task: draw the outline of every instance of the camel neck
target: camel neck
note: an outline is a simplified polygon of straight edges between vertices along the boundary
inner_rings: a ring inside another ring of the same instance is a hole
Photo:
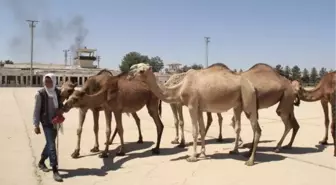
[[[166,87],[163,85],[159,85],[156,83],[150,86],[151,91],[158,97],[158,98],[167,103],[179,103],[180,101],[178,94],[180,87],[182,85],[178,84],[171,87]]]
[[[315,87],[315,88],[311,90],[307,90],[303,88],[300,89],[299,94],[298,94],[300,99],[304,101],[311,102],[317,101],[321,99],[322,99],[323,94],[322,92],[322,88],[319,86]]]

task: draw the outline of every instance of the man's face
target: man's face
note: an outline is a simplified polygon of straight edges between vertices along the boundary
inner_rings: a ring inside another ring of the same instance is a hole
[[[50,77],[46,77],[45,80],[45,86],[48,88],[52,88],[53,87],[53,83]]]

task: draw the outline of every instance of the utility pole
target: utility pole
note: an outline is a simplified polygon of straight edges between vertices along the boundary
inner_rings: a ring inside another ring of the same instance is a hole
[[[33,53],[34,49],[33,51],[34,41],[34,29],[36,26],[36,24],[40,21],[32,20],[26,20],[29,24],[30,29],[31,27],[31,57],[30,61],[31,59],[30,64],[30,85],[33,86]]]
[[[67,66],[68,52],[71,50],[66,49],[64,51],[63,49],[64,55],[64,60],[65,66]]]
[[[97,62],[98,66],[97,67],[99,68],[100,61],[101,57],[99,56],[97,56]]]
[[[206,65],[205,66],[207,69],[208,65],[208,44],[210,41],[210,37],[204,37],[205,39],[205,43],[206,49],[205,47],[206,51],[205,55],[206,61]]]

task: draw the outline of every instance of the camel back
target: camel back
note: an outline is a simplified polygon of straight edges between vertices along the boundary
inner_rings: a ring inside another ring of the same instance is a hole
[[[112,72],[106,69],[103,69],[96,74],[97,75],[99,75],[103,73],[107,73],[113,76]]]
[[[234,73],[229,67],[222,63],[215,63],[211,65],[204,69],[216,70],[218,69],[222,70],[225,70],[229,72]]]

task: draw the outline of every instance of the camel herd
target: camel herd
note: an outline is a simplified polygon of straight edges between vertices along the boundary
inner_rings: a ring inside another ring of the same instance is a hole
[[[310,102],[320,100],[325,114],[325,135],[320,144],[327,144],[329,120],[328,115],[328,101],[332,108],[332,121],[331,130],[334,142],[334,156],[336,156],[335,130],[336,110],[335,100],[336,92],[336,72],[331,72],[325,75],[313,90],[305,90],[298,81],[292,81],[282,76],[273,68],[267,64],[259,63],[241,73],[234,72],[225,65],[220,63],[214,64],[204,69],[196,70],[191,69],[184,73],[172,75],[165,84],[158,83],[150,65],[141,63],[132,66],[129,72],[114,76],[107,70],[103,70],[88,79],[80,90],[75,90],[76,85],[68,81],[61,86],[61,95],[64,102],[64,111],[67,112],[74,107],[79,108],[79,126],[77,132],[77,146],[71,157],[76,158],[80,156],[80,143],[83,124],[88,109],[92,110],[94,122],[95,143],[91,152],[99,152],[98,135],[98,129],[99,111],[104,110],[106,122],[106,137],[105,148],[99,157],[108,157],[109,146],[118,132],[122,146],[116,155],[125,155],[122,120],[122,113],[131,113],[137,125],[139,133],[138,143],[143,143],[140,125],[140,120],[136,113],[146,105],[149,115],[153,118],[157,131],[157,139],[156,146],[152,150],[152,154],[159,154],[162,134],[164,126],[161,120],[161,105],[162,101],[170,104],[174,117],[174,122],[176,130],[176,135],[172,142],[180,147],[185,147],[184,128],[184,121],[182,111],[183,105],[188,108],[192,124],[193,148],[192,154],[186,161],[193,162],[197,161],[197,145],[198,135],[200,135],[201,147],[201,157],[205,157],[205,136],[212,122],[211,113],[217,113],[220,128],[218,141],[222,140],[222,118],[221,113],[233,109],[234,115],[231,123],[236,135],[233,149],[229,154],[238,154],[239,141],[242,141],[240,136],[241,128],[241,116],[243,112],[250,121],[253,132],[252,146],[249,152],[249,158],[245,164],[249,166],[253,166],[257,147],[261,134],[261,130],[258,120],[258,110],[270,107],[279,103],[276,112],[284,124],[285,128],[282,136],[273,151],[278,152],[283,148],[291,149],[296,135],[300,127],[295,117],[294,106],[299,106],[301,100]],[[282,143],[290,130],[293,130],[289,144],[282,147]],[[111,138],[111,127],[112,111],[115,117],[116,127],[113,135]],[[204,125],[203,112],[207,113],[207,125]],[[179,132],[180,127],[181,139]]]

